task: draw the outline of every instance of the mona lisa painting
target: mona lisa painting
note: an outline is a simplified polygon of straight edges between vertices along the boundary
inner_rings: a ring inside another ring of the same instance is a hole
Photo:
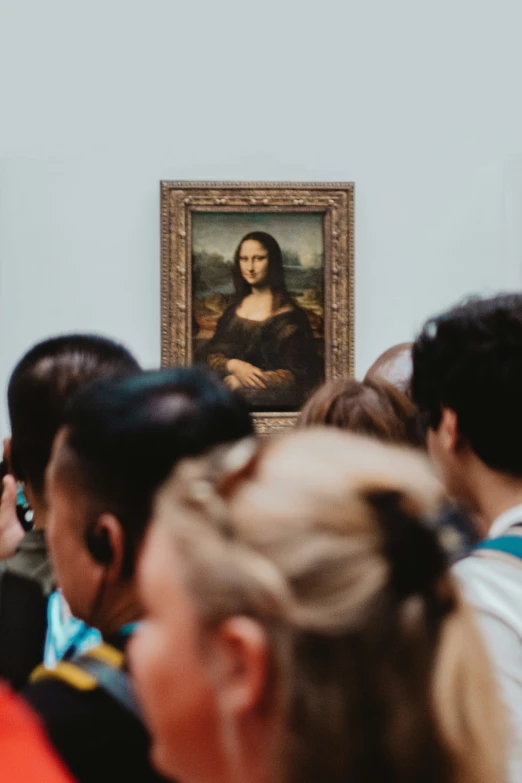
[[[246,400],[262,433],[292,425],[306,399],[324,380],[353,372],[353,186],[349,184],[189,183],[163,182],[162,187],[162,351],[164,364],[204,363],[226,384]]]

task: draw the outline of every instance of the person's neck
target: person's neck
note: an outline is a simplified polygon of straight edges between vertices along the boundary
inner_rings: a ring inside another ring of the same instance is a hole
[[[485,536],[497,518],[510,509],[522,503],[522,480],[490,469],[484,466],[474,478],[472,490],[477,511],[480,519],[480,533]]]
[[[133,586],[126,589],[123,589],[117,597],[110,602],[110,609],[105,611],[103,616],[101,616],[97,624],[103,636],[108,637],[115,635],[126,625],[134,623],[139,621],[144,613]]]
[[[237,737],[237,747],[241,747],[241,754],[229,759],[228,772],[221,783],[270,783],[271,777],[270,771],[266,765],[272,754],[266,750],[270,742],[271,733],[265,720],[247,720],[243,724],[241,730],[241,736]]]
[[[259,301],[268,299],[272,300],[272,292],[270,288],[266,286],[259,287],[251,286],[251,296],[253,300]]]

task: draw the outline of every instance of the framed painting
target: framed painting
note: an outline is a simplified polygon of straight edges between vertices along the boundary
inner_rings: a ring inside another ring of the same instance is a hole
[[[206,364],[247,401],[261,433],[266,434],[293,425],[306,398],[325,380],[354,373],[354,183],[274,183],[161,182],[162,296],[162,365]]]

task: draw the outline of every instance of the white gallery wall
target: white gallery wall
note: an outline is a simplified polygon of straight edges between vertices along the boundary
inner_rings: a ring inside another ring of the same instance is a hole
[[[0,388],[2,392],[15,361],[35,341],[55,333],[74,330],[97,331],[124,341],[147,366],[158,365],[160,353],[159,179],[356,181],[356,366],[360,376],[382,349],[412,337],[427,315],[467,295],[520,287],[522,275],[522,102],[520,98],[522,5],[518,0],[328,0],[316,3],[305,0],[89,0],[0,0]],[[4,413],[0,430],[8,431]]]

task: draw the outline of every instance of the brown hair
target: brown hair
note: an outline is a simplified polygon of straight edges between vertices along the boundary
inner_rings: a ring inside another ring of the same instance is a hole
[[[306,427],[323,425],[331,426],[374,437],[385,442],[401,445],[420,445],[421,441],[417,425],[417,410],[413,403],[395,387],[383,381],[369,381],[360,382],[351,378],[332,380],[322,386],[308,401],[302,410],[299,422],[299,427]]]
[[[266,697],[274,697],[280,723],[276,748],[267,749],[277,783],[419,783],[501,783],[503,779],[503,730],[486,657],[478,634],[428,521],[439,505],[439,487],[424,460],[418,454],[326,428],[299,432],[259,445],[244,443],[201,460],[184,463],[159,497],[159,518],[171,524],[186,573],[187,585],[207,625],[217,625],[232,614],[253,616],[263,625],[271,646],[275,679]]]

